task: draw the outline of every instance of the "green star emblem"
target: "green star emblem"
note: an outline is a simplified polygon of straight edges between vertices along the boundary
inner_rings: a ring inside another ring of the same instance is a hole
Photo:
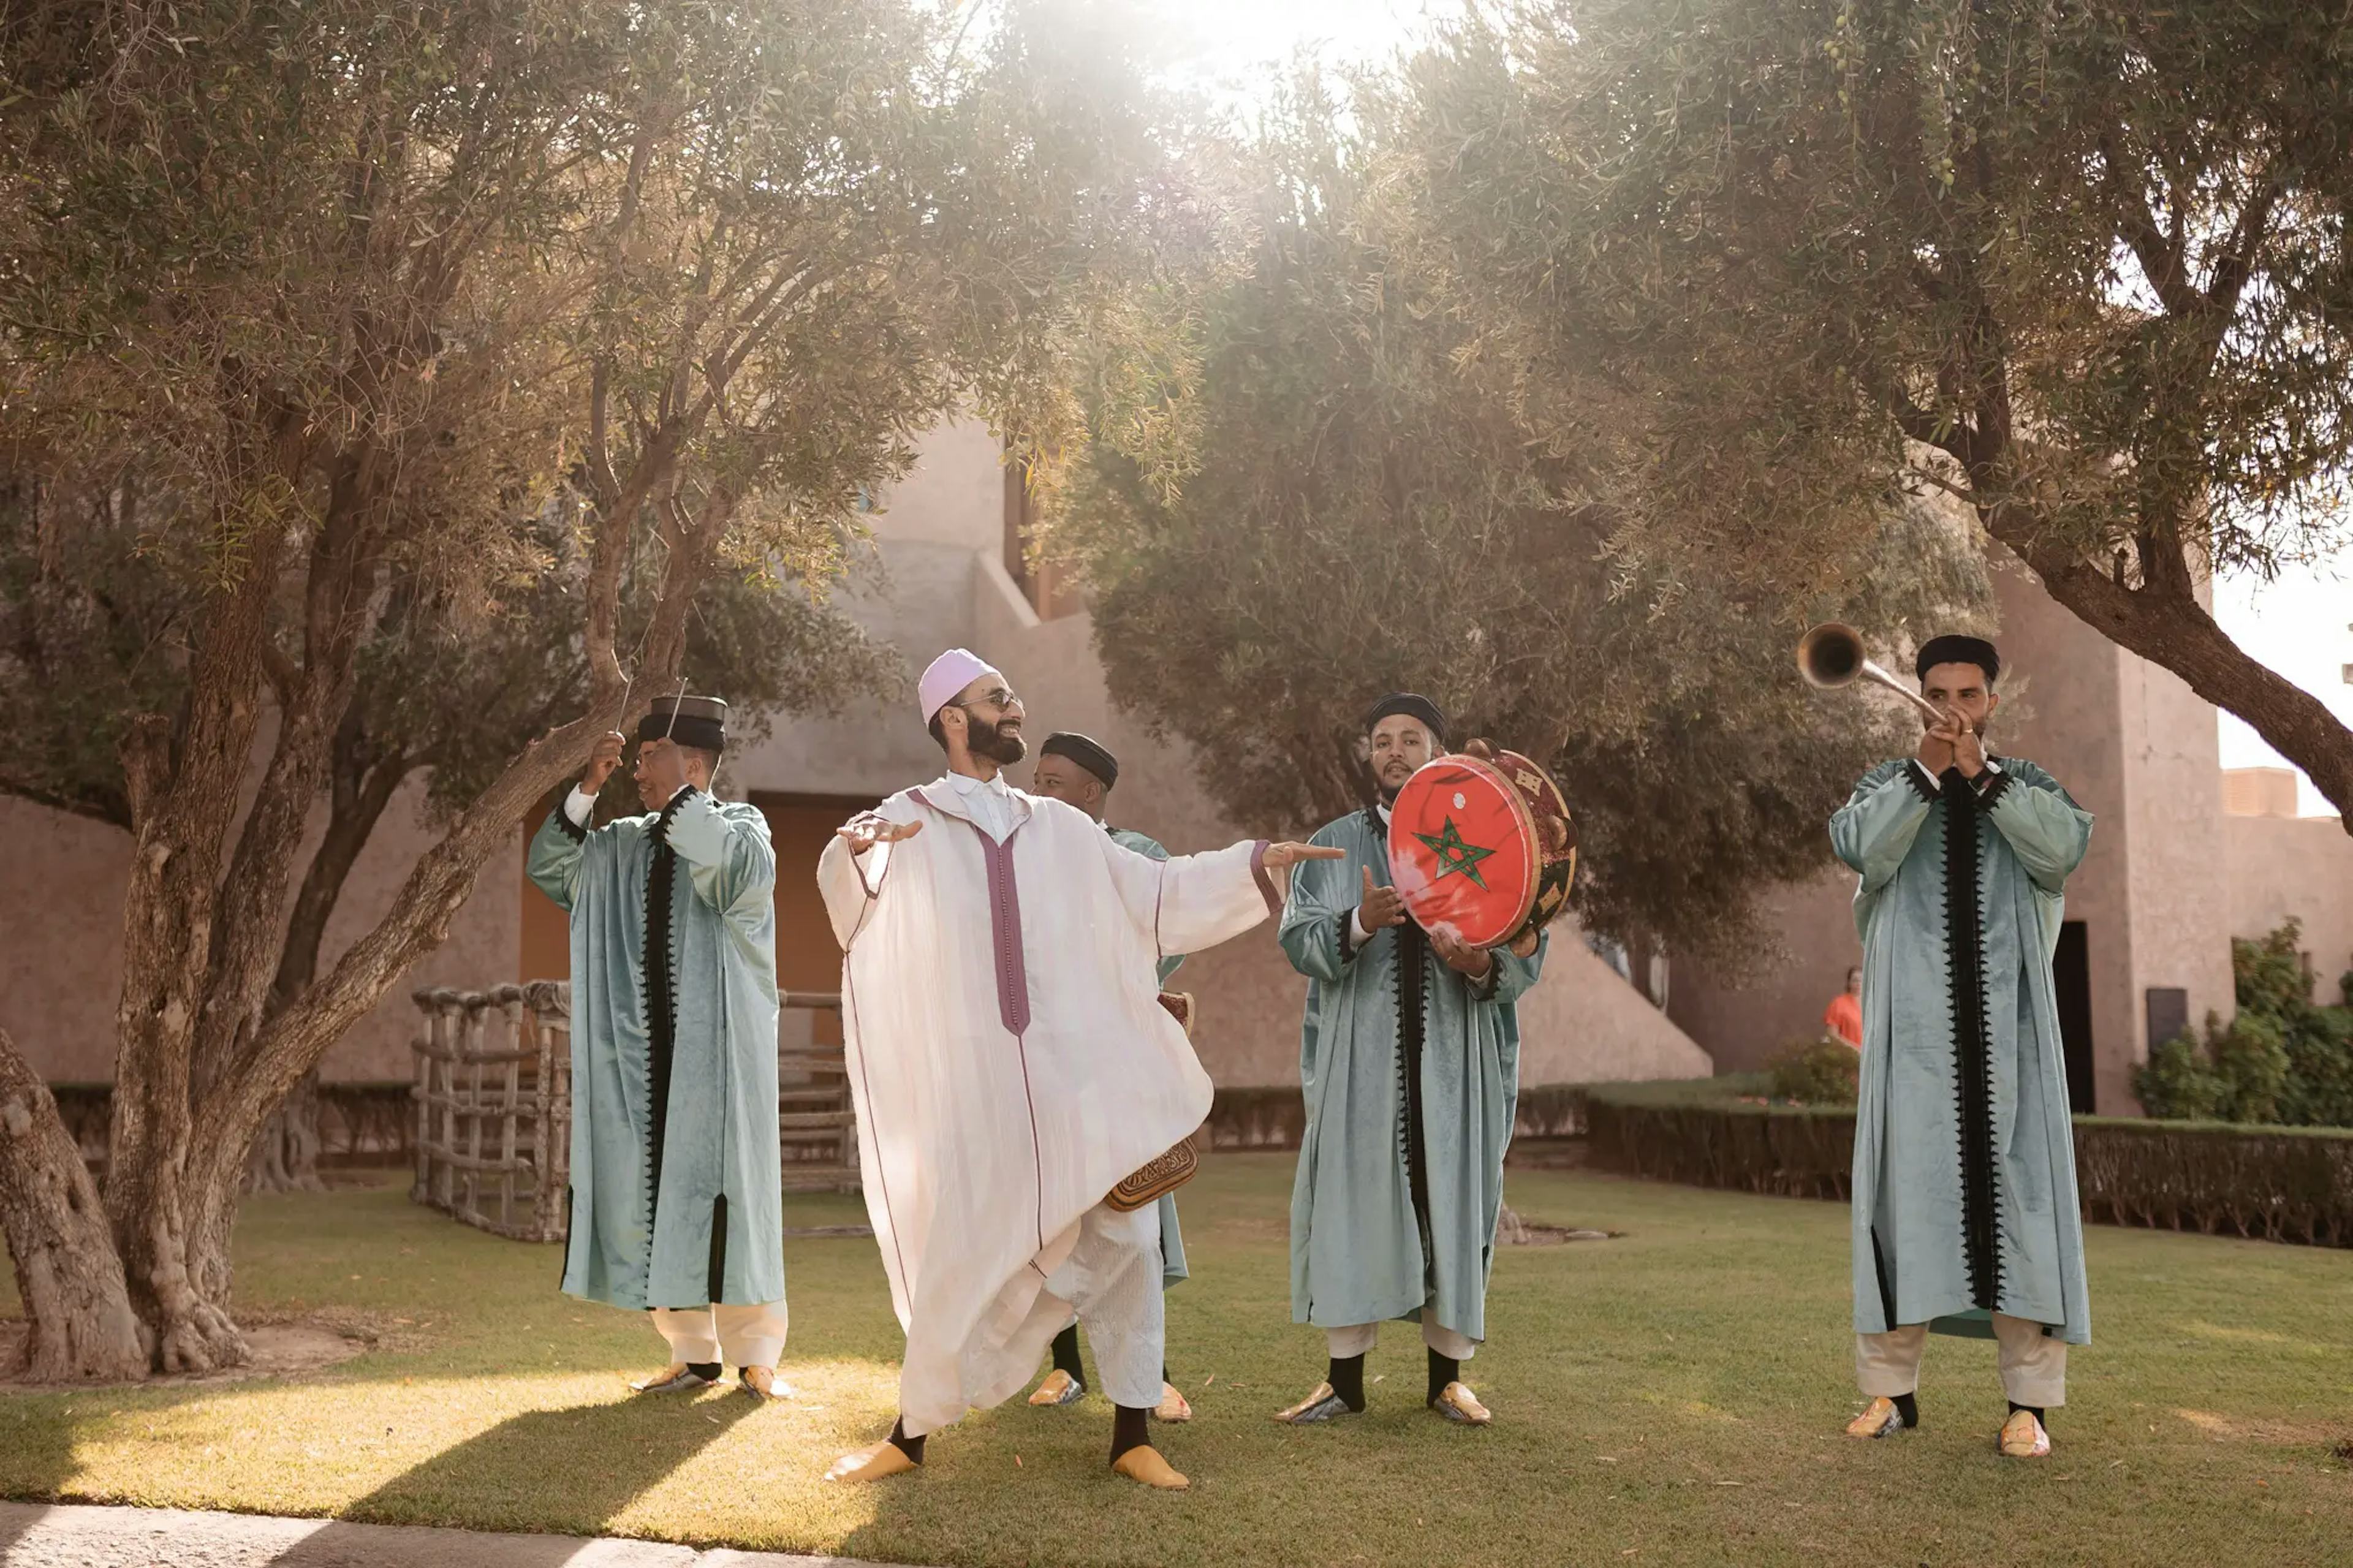
[[[1453,819],[1448,816],[1439,835],[1417,833],[1413,836],[1436,856],[1439,863],[1437,879],[1457,871],[1485,891],[1488,887],[1478,868],[1479,862],[1494,854],[1496,850],[1467,844]]]

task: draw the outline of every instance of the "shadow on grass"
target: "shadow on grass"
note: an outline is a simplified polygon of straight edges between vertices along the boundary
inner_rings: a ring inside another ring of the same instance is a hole
[[[579,1535],[601,1534],[612,1520],[759,1407],[750,1397],[735,1394],[716,1399],[650,1398],[525,1412],[436,1455],[341,1510],[349,1522],[449,1523],[495,1531],[529,1523]],[[307,1568],[369,1560],[355,1551],[366,1532],[330,1525],[273,1560],[278,1568]],[[484,1561],[507,1568],[536,1568],[565,1563],[577,1544],[546,1537],[505,1537]]]

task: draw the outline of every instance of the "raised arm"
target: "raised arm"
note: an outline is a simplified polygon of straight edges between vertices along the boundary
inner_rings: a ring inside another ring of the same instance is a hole
[[[593,801],[617,766],[628,743],[625,735],[610,731],[598,740],[579,782],[535,834],[527,857],[526,875],[568,915],[574,907],[578,875],[591,830]]]
[[[678,803],[670,818],[666,840],[689,868],[695,895],[730,921],[748,928],[772,914],[776,868],[768,825],[763,814],[746,804],[723,805],[698,789]]]
[[[2031,763],[2014,760],[2001,763],[2000,773],[1985,788],[1981,797],[1988,817],[2008,841],[2034,884],[2050,894],[2062,892],[2064,881],[2086,854],[2094,816],[2078,805],[2052,775]]]
[[[820,855],[818,881],[838,943],[847,952],[882,892],[894,845],[919,833],[923,823],[913,816],[913,805],[902,797],[894,797],[874,811],[860,813],[843,825]]]
[[[536,833],[528,850],[526,868],[527,878],[568,915],[573,910],[579,871],[585,854],[588,830],[573,822],[560,804]]]
[[[1848,803],[1831,818],[1830,832],[1834,850],[1840,859],[1861,875],[1862,892],[1874,892],[1893,879],[1913,844],[1936,795],[1914,763],[1909,760],[1882,764],[1862,778]]]

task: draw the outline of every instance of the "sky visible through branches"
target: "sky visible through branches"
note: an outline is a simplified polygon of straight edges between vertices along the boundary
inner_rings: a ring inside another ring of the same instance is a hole
[[[1377,64],[1411,42],[1431,22],[1458,9],[1447,0],[1197,0],[1184,11],[1176,37],[1188,52],[1181,74],[1228,110],[1246,115],[1285,69],[1303,55],[1338,68]],[[2353,721],[2353,546],[2325,562],[2284,564],[2277,581],[2267,584],[2249,573],[2225,578],[2217,584],[2213,609],[2221,626],[2248,654],[2318,698],[2349,725]],[[2244,721],[2227,712],[2219,715],[2221,763],[2226,768],[2287,765]],[[2299,808],[2306,816],[2325,813],[2329,807],[2310,783],[2299,775]]]

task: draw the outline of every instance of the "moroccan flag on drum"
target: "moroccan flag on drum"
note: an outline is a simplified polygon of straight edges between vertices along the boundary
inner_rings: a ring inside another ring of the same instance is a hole
[[[1426,930],[1448,929],[1470,946],[1486,947],[1509,942],[1528,927],[1546,923],[1564,907],[1574,872],[1576,833],[1558,787],[1542,769],[1517,752],[1497,752],[1490,758],[1451,753],[1434,759],[1413,773],[1392,805],[1388,844],[1393,879],[1411,918]]]

